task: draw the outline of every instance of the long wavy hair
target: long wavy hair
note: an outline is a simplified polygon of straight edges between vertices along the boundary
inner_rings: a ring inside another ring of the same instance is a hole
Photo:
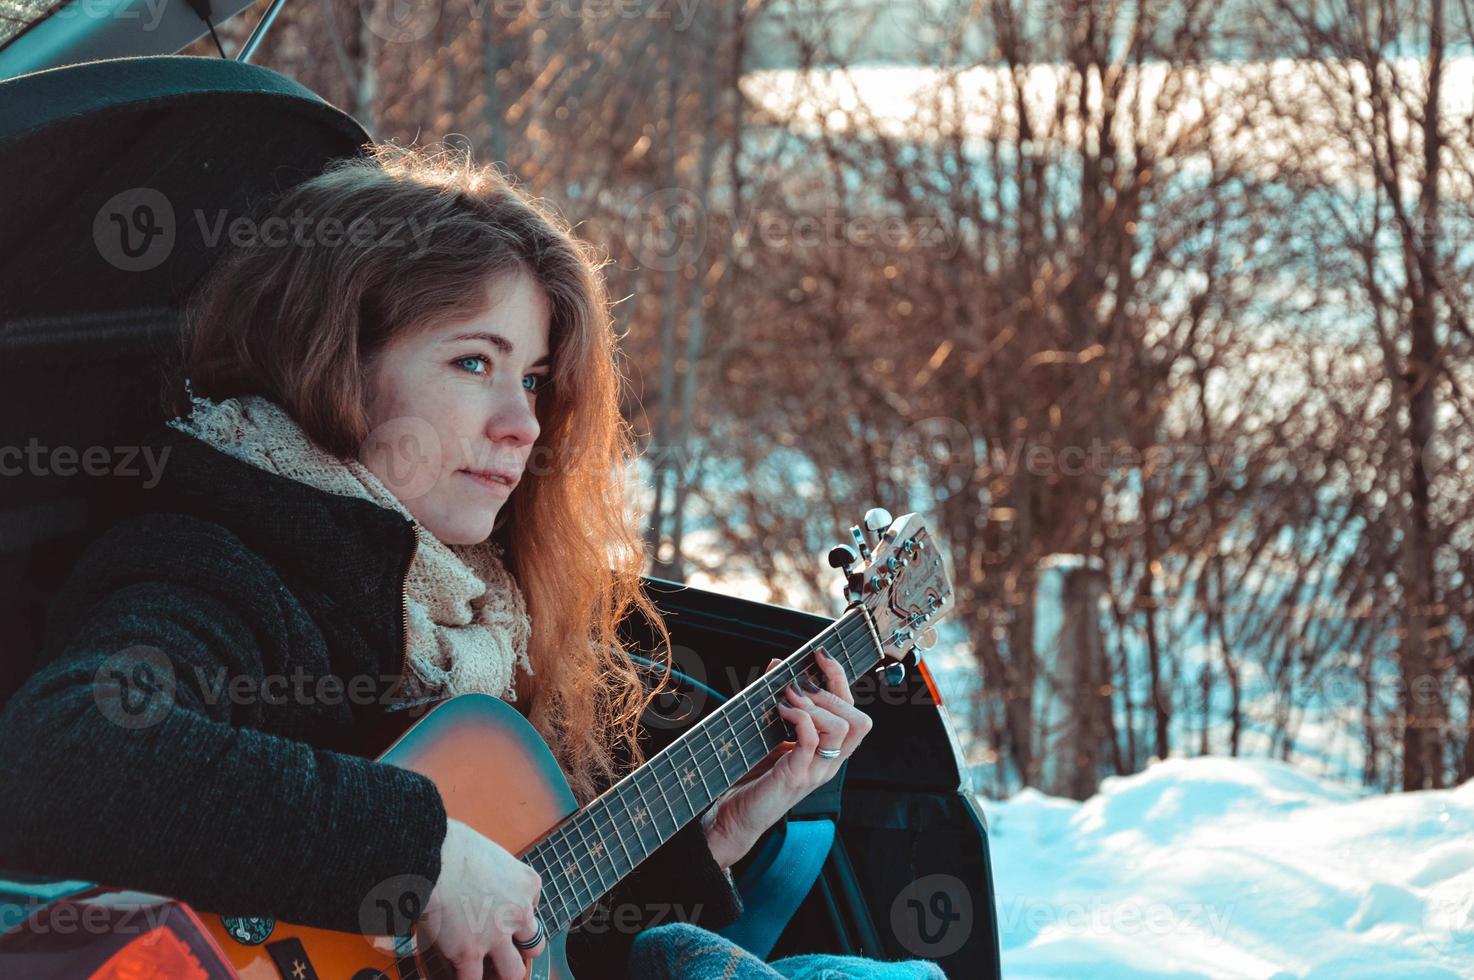
[[[637,732],[645,708],[669,683],[670,637],[662,618],[639,585],[644,553],[626,483],[637,449],[619,408],[623,373],[598,259],[551,208],[524,193],[494,167],[473,165],[469,152],[386,144],[368,147],[364,156],[334,162],[323,173],[271,198],[191,294],[183,310],[184,353],[173,389],[175,411],[187,411],[184,378],[195,395],[218,399],[256,393],[282,405],[317,443],[343,460],[357,458],[367,436],[367,364],[397,336],[446,319],[473,315],[486,306],[486,285],[523,272],[542,287],[551,305],[551,382],[536,408],[541,430],[524,477],[502,510],[507,519],[492,535],[505,547],[507,566],[523,590],[533,628],[528,652],[536,676],[519,678],[519,689],[534,691],[529,719],[550,746],[582,804],[644,760]],[[616,634],[619,621],[637,609],[657,634],[658,679],[649,691]]]

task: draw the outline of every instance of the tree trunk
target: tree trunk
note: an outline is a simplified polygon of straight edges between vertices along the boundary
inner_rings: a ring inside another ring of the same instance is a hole
[[[1062,622],[1056,663],[1063,669],[1066,691],[1069,697],[1070,717],[1066,736],[1058,743],[1065,756],[1056,765],[1058,790],[1075,800],[1086,800],[1097,791],[1108,728],[1107,715],[1110,709],[1107,667],[1099,618],[1099,601],[1105,587],[1104,575],[1099,569],[1087,567],[1065,570],[1062,585]]]

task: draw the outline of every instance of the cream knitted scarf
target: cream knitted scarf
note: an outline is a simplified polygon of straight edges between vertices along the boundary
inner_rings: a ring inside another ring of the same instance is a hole
[[[419,542],[407,578],[410,676],[397,708],[470,692],[488,693],[509,702],[515,701],[515,666],[533,673],[527,652],[531,629],[522,591],[502,561],[502,547],[492,540],[473,546],[447,546],[416,521]],[[319,448],[280,405],[256,395],[213,401],[193,396],[190,417],[171,420],[169,425],[260,469],[339,495],[363,498],[412,518],[400,500],[359,460],[343,461]]]

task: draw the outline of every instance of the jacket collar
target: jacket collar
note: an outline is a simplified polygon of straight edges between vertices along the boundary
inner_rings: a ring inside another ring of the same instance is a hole
[[[417,543],[413,525],[400,514],[368,500],[333,494],[259,468],[231,456],[186,433],[164,425],[152,430],[145,441],[161,458],[156,484],[148,488],[142,481],[132,484],[121,505],[126,512],[181,512],[224,526],[280,571],[285,580],[307,584],[347,611],[350,619],[362,625],[382,668],[398,671],[403,661],[403,583]]]

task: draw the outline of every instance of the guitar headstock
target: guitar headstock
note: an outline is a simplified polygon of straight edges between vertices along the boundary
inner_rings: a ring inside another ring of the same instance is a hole
[[[885,658],[901,661],[925,635],[935,636],[930,624],[941,615],[953,596],[939,548],[919,515],[911,512],[893,521],[887,512],[877,507],[866,514],[864,526],[874,536],[873,545],[866,541],[859,526],[850,528],[859,551],[842,545],[831,552],[830,563],[846,571],[846,596],[852,601],[864,604],[873,619]],[[932,643],[919,644],[926,650]]]

